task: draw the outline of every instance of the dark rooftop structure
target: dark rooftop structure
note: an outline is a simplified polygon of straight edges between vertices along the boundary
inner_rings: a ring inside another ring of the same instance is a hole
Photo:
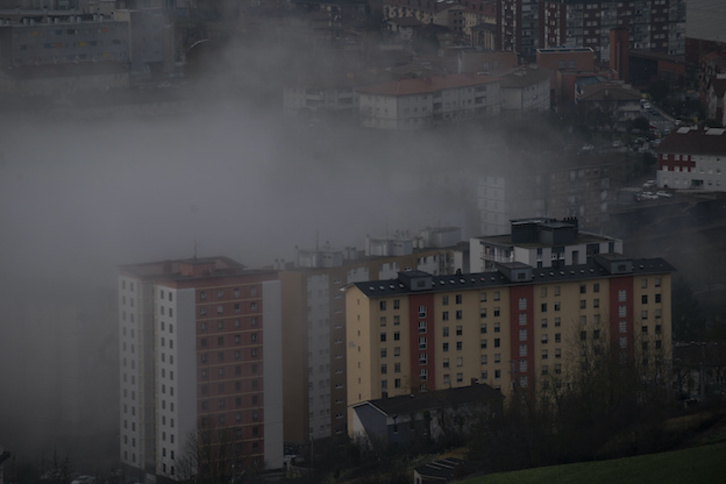
[[[722,128],[711,128],[701,129],[693,127],[681,127],[667,136],[655,150],[659,153],[690,154],[701,155],[722,155],[726,156],[726,129]]]
[[[550,283],[560,281],[585,280],[610,276],[626,275],[655,274],[675,271],[674,267],[662,258],[633,259],[617,254],[598,254],[600,256],[584,264],[559,267],[531,268],[531,277],[521,279],[517,277],[508,277],[508,275],[518,275],[526,264],[520,264],[511,267],[500,263],[496,271],[466,274],[435,276],[419,271],[410,271],[416,273],[399,272],[399,278],[386,281],[368,281],[353,284],[368,297],[385,297],[422,291],[442,292],[456,290],[506,286],[515,284]],[[422,278],[427,280],[422,286],[418,286]],[[415,285],[410,284],[415,280]]]

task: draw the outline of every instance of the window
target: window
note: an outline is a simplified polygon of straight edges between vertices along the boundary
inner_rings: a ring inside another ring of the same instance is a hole
[[[456,304],[462,304],[462,296],[461,294],[457,294],[455,297]]]
[[[540,296],[543,298],[547,297],[547,288],[546,286],[542,286],[540,290]],[[542,249],[537,249],[540,250]]]
[[[527,308],[527,299],[522,297],[523,298],[519,298],[518,303],[518,309],[521,310],[526,310]]]
[[[462,326],[458,325],[457,327],[456,325],[456,335],[458,336],[462,336],[463,331]]]
[[[424,305],[418,307],[418,314],[420,318],[425,318],[427,313],[427,309],[426,306],[422,306]]]
[[[487,316],[487,312],[486,308],[481,308],[480,311],[480,318],[486,318]]]
[[[498,323],[494,323],[494,331],[495,333],[499,333],[500,331],[500,323],[496,322]]]
[[[594,283],[593,286],[593,292],[595,293],[599,293],[600,289],[600,284],[598,283]]]
[[[554,319],[554,326],[556,327],[560,327],[561,325],[561,318],[557,317],[555,318]]]
[[[447,311],[443,311],[442,314],[442,320],[444,321],[448,321],[449,319],[449,312]]]
[[[400,347],[394,347],[394,357],[396,357],[400,356]]]
[[[449,368],[450,363],[449,362],[449,358],[444,358],[443,361],[443,368]]]
[[[384,310],[386,310],[386,302],[385,300],[381,300],[380,302],[379,300],[379,309],[383,311]]]
[[[499,301],[500,299],[500,291],[494,291],[493,294],[493,300],[495,301]]]
[[[501,370],[497,369],[495,371],[495,379],[497,379],[501,378]]]
[[[580,309],[583,310],[587,308],[586,300],[580,300]]]
[[[480,348],[482,349],[486,349],[487,347],[487,341],[486,339],[482,339],[480,343]]]
[[[400,300],[396,299],[393,301],[393,305],[394,309],[400,309]]]
[[[554,310],[555,312],[559,312],[561,308],[560,302],[555,302],[554,305]]]
[[[555,343],[561,343],[561,333],[555,333]]]
[[[487,293],[485,292],[481,292],[480,295],[480,302],[487,302]]]
[[[423,381],[426,381],[428,376],[428,372],[426,368],[423,368],[419,370],[419,379]]]
[[[456,318],[457,320],[461,320],[463,316],[462,310],[457,310],[456,313]]]
[[[642,278],[644,279],[641,279],[641,288],[644,289],[648,287],[648,280],[646,278]]]
[[[655,297],[655,303],[661,303],[661,294],[656,294]]]
[[[386,342],[387,338],[387,336],[385,332],[384,333],[380,333],[380,341],[382,342]]]
[[[201,291],[200,290],[199,295],[200,300],[206,300],[207,298],[207,296],[206,291]]]
[[[626,317],[627,315],[627,307],[624,305],[619,305],[618,310],[618,316],[621,317]]]
[[[547,303],[542,303],[541,306],[541,311],[542,313],[546,313],[547,311]]]
[[[641,304],[648,304],[648,296],[646,295],[642,295],[641,298]]]
[[[494,346],[495,348],[499,348],[500,346],[500,338],[495,338],[494,341]]]
[[[394,331],[394,341],[399,341],[400,339],[400,332],[396,331],[395,333]]]
[[[459,342],[456,342],[456,347],[457,351],[461,351],[463,346],[463,343],[461,341],[457,341]]]
[[[482,334],[486,334],[487,332],[487,328],[486,323],[482,323],[480,327],[480,333]]]
[[[427,341],[426,337],[420,337],[419,339],[418,348],[421,349],[426,349],[427,345]]]
[[[448,342],[444,342],[442,346],[443,352],[448,352],[449,350],[449,344]]]
[[[579,290],[580,294],[586,294],[587,290],[587,288],[586,284],[582,284],[579,286]]]
[[[387,354],[387,350],[384,348],[380,350],[380,357],[382,358],[386,358]]]
[[[386,364],[382,364],[381,367],[381,374],[387,374],[387,366]]]
[[[449,303],[449,296],[447,295],[443,296],[442,297],[442,305],[448,305]]]
[[[217,314],[222,314],[224,313],[224,309],[222,305],[218,305],[216,309]]]
[[[520,344],[519,347],[519,357],[527,357],[527,345],[525,344]]]
[[[626,290],[622,289],[621,289],[619,290],[618,291],[618,300],[619,302],[623,302],[627,301],[627,294]]]
[[[499,317],[500,315],[500,309],[499,307],[495,307],[494,310],[494,315],[495,317]]]

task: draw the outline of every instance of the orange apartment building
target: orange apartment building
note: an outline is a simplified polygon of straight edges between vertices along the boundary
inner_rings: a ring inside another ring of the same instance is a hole
[[[663,259],[630,259],[618,254],[598,254],[586,263],[555,268],[536,268],[517,262],[498,264],[495,272],[433,276],[421,271],[399,272],[397,279],[354,283],[346,289],[347,405],[383,397],[466,386],[474,382],[486,383],[506,394],[521,389],[535,389],[546,377],[564,378],[568,365],[587,342],[603,341],[648,365],[662,364],[671,358],[671,265]]]

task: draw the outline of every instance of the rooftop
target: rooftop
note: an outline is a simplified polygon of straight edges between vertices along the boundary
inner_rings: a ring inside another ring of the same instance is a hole
[[[415,291],[409,288],[401,278],[393,279],[386,281],[368,281],[352,284],[370,298],[426,292],[445,292],[459,290],[481,289],[516,285],[539,284],[594,279],[613,276],[606,268],[590,260],[587,264],[569,266],[557,268],[532,268],[532,278],[526,281],[516,282],[508,279],[502,271],[494,271],[479,273],[433,276],[431,289]],[[650,258],[648,259],[626,259],[632,261],[632,272],[623,275],[635,275],[669,273],[676,269],[662,258]]]
[[[722,128],[708,128],[704,130],[693,127],[681,127],[667,136],[655,150],[659,153],[693,154],[698,155],[722,155],[726,156],[726,129]]]
[[[230,258],[223,256],[195,258],[176,260],[169,260],[147,263],[124,265],[120,266],[120,274],[147,280],[186,280],[239,275],[254,272],[245,270],[245,266]]]
[[[370,405],[387,415],[408,414],[444,406],[449,407],[476,402],[500,401],[504,398],[499,391],[486,384],[474,384],[469,386],[393,397],[362,402],[352,406]]]
[[[365,87],[357,89],[358,93],[397,96],[413,95],[432,93],[447,89],[481,85],[490,83],[500,80],[497,78],[485,75],[463,74],[454,74],[443,76],[434,76],[426,78],[410,79],[404,79]]]

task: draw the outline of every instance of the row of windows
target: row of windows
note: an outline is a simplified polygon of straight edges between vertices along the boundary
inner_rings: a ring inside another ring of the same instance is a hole
[[[249,339],[247,343],[254,344],[258,342],[258,333],[246,333],[249,335]],[[235,334],[232,339],[234,344],[238,345],[242,344],[242,334]],[[225,342],[225,336],[217,336],[217,346],[224,346]],[[207,347],[208,342],[208,338],[204,337],[200,339],[200,347]]]
[[[250,286],[249,288],[248,295],[251,297],[256,297],[258,294],[258,290],[257,286]],[[240,288],[236,287],[231,290],[232,298],[237,298],[241,297],[241,292]],[[222,299],[225,297],[226,293],[225,289],[216,289],[216,295],[217,299]],[[201,301],[207,300],[208,296],[206,290],[200,290],[198,294]]]
[[[200,324],[200,332],[207,332],[210,327],[210,323],[206,321],[202,321]],[[217,331],[225,331],[225,322],[220,320],[216,322],[216,327]],[[242,327],[241,319],[234,319],[232,322],[233,329],[238,329]],[[250,317],[249,320],[249,326],[254,327],[258,326],[258,321],[257,317]]]
[[[227,406],[228,399],[222,398],[217,400],[216,405],[216,409],[221,410],[225,409]],[[208,400],[202,400],[200,403],[201,410],[206,411],[210,409],[212,402]],[[234,407],[240,408],[243,406],[242,401],[242,397],[234,397]],[[250,397],[251,405],[259,405],[259,395],[253,395]],[[257,421],[258,417],[258,412],[254,411],[252,414],[252,419]],[[241,413],[237,413],[235,420],[241,421]],[[232,399],[229,399],[231,404]]]
[[[216,305],[216,315],[223,315],[225,311],[224,305]],[[237,314],[241,312],[241,303],[233,303],[233,313]],[[249,302],[249,311],[258,311],[258,302]],[[208,316],[208,306],[200,306],[200,316]]]

